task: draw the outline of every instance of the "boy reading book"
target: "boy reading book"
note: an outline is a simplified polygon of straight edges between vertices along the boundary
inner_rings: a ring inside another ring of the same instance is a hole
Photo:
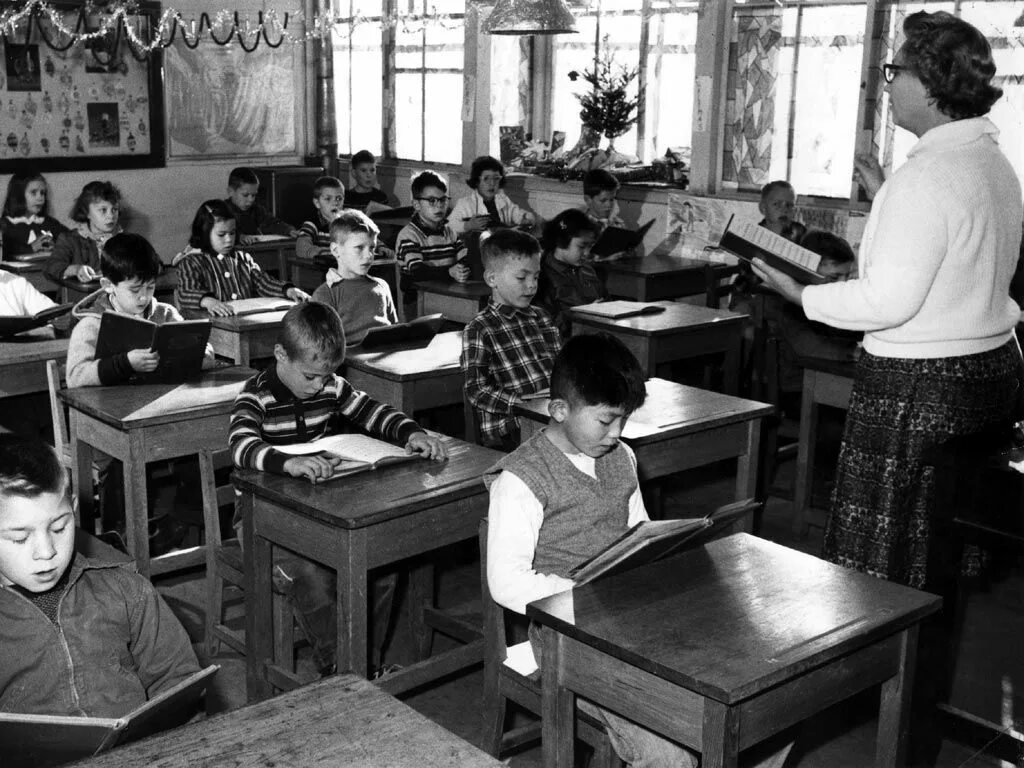
[[[120,717],[200,670],[185,630],[149,581],[136,573],[133,564],[88,558],[75,552],[75,521],[64,470],[50,446],[15,435],[0,435],[0,711],[33,714]]]
[[[236,167],[229,173],[227,196],[224,201],[235,217],[238,241],[242,246],[254,243],[259,235],[272,235],[295,236],[297,233],[292,225],[276,217],[257,201],[259,193],[260,182],[254,171],[247,167]]]
[[[311,299],[330,305],[339,313],[345,331],[347,345],[359,345],[370,328],[392,325],[399,322],[389,286],[384,280],[368,274],[373,258],[379,228],[364,212],[356,210],[343,210],[330,225],[330,252],[336,260],[336,266],[327,272],[325,283],[315,290]]]
[[[292,456],[279,450],[275,446],[314,441],[333,431],[362,431],[438,462],[448,457],[444,444],[399,411],[360,392],[335,373],[345,358],[345,337],[341,321],[335,309],[316,301],[295,306],[284,315],[272,365],[246,382],[232,409],[228,441],[235,466],[307,478],[314,482],[331,478],[341,457],[320,454]],[[295,556],[278,563],[294,581],[295,601],[321,671],[327,673],[334,667],[336,628],[336,583],[332,572]],[[378,595],[374,603],[374,666],[379,665],[397,575],[390,574],[377,580]]]

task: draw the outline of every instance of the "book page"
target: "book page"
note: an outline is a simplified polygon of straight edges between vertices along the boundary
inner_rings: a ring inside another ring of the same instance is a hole
[[[768,251],[799,265],[812,272],[816,271],[820,263],[820,256],[773,232],[768,229],[750,221],[739,221],[734,217],[728,227],[729,231],[743,238],[764,250]]]
[[[236,314],[240,315],[281,310],[287,310],[295,304],[287,299],[262,297],[253,297],[255,298],[241,299],[223,302],[234,309]]]
[[[290,455],[308,455],[325,452],[356,462],[372,465],[382,460],[409,457],[404,448],[395,446],[368,436],[359,434],[343,434],[330,436],[308,443],[274,446],[277,450]]]
[[[659,541],[681,538],[710,526],[712,522],[707,518],[647,521],[639,523],[591,559],[577,566],[569,572],[569,576],[580,585],[585,584],[602,575]],[[654,552],[650,558],[644,558],[642,562],[648,562],[659,557]]]

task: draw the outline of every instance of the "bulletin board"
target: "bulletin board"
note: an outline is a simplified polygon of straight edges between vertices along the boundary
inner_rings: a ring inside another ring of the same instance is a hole
[[[163,122],[162,59],[160,48],[150,53],[130,49],[126,35],[115,33],[93,40],[76,43],[61,51],[69,43],[46,17],[39,15],[22,25],[13,35],[0,36],[0,173],[27,165],[41,172],[55,171],[157,167],[164,165],[165,146]],[[142,40],[148,40],[161,10],[158,3],[140,2],[127,21]],[[66,29],[97,30],[100,16],[86,14],[80,4],[56,4]]]

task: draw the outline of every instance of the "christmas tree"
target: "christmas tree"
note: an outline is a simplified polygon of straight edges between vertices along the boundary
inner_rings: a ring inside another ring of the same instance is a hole
[[[633,126],[637,119],[636,111],[639,103],[639,96],[630,98],[626,91],[638,75],[638,69],[614,64],[607,36],[603,42],[601,56],[592,70],[586,70],[581,74],[575,71],[568,73],[573,82],[580,78],[591,85],[591,90],[582,94],[575,94],[581,105],[580,117],[583,125],[607,137],[611,148],[615,138],[624,134]]]

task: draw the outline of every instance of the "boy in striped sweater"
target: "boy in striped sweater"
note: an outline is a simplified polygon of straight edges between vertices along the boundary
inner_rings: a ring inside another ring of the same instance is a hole
[[[294,306],[284,316],[273,364],[247,382],[233,404],[229,434],[229,443],[235,467],[287,474],[316,482],[330,477],[339,459],[317,455],[293,456],[278,451],[274,446],[315,440],[331,432],[362,430],[379,439],[405,446],[406,450],[440,462],[448,457],[444,445],[435,437],[427,434],[418,424],[399,411],[360,392],[335,373],[345,358],[345,339],[341,321],[335,309],[316,301]],[[277,563],[293,583],[293,600],[304,618],[303,627],[314,650],[320,671],[328,674],[334,667],[336,627],[336,583],[333,572],[293,555]],[[373,666],[379,667],[397,575],[388,574],[375,581]]]

